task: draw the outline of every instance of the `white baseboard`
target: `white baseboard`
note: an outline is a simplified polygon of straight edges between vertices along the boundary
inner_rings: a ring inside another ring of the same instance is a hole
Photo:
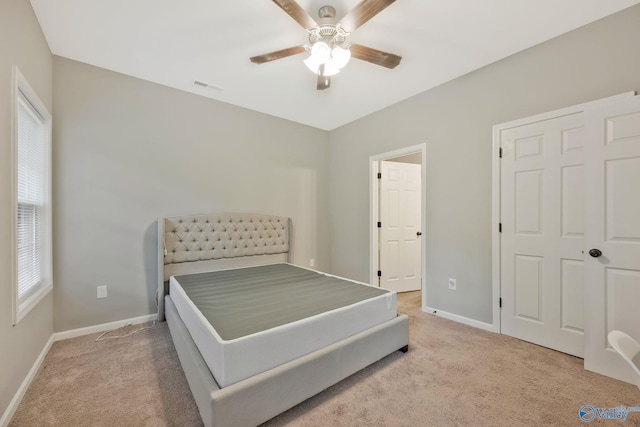
[[[54,333],[54,340],[59,341],[95,333],[107,331],[129,325],[139,324],[155,320],[157,319],[157,314],[151,314],[143,316],[97,325],[81,328],[60,332]]]
[[[451,320],[484,330],[492,332],[500,333],[493,324],[483,322],[473,319],[458,315],[434,308],[430,307],[423,307],[421,311],[428,313],[450,320]]]
[[[82,328],[55,333],[52,334],[24,380],[0,419],[0,427],[6,427],[9,423],[18,407],[28,388],[35,377],[46,356],[54,342],[99,332],[102,332],[129,325],[139,324],[155,320],[157,319],[157,313],[143,316]]]
[[[35,377],[41,366],[54,341],[54,335],[52,335],[47,342],[25,378],[4,413],[0,419],[0,427],[5,427],[9,424],[28,388]]]

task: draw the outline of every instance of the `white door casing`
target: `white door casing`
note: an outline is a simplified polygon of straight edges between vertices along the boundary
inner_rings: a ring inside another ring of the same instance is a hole
[[[527,341],[582,357],[584,352],[583,295],[583,239],[584,233],[583,210],[584,180],[583,153],[584,137],[582,112],[504,129],[499,134],[502,150],[501,175],[501,295],[502,299],[501,332]]]
[[[586,205],[585,225],[588,232],[585,237],[585,252],[591,249],[599,249],[602,253],[600,257],[585,256],[585,301],[587,309],[585,328],[585,368],[605,375],[640,385],[634,372],[608,344],[607,335],[612,330],[621,330],[640,342],[640,96],[599,105],[585,111],[586,145],[585,149]]]
[[[380,161],[380,219],[381,225],[379,243],[380,258],[379,265],[381,287],[400,292],[420,290],[421,286],[421,239],[419,235],[421,224],[421,165],[386,161]]]

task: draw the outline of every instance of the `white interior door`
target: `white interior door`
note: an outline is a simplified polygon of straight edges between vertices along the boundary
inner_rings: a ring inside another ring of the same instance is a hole
[[[582,112],[501,130],[500,143],[502,149],[501,172],[501,295],[502,299],[501,333],[580,357],[584,354],[584,260],[583,247],[584,225],[583,215],[584,175],[583,157],[584,134]]]
[[[379,266],[381,287],[401,292],[417,290],[421,289],[421,254],[420,235],[421,213],[421,165],[386,161],[380,161],[380,205],[379,216],[381,224],[379,244],[380,258]]]
[[[585,256],[585,297],[587,310],[586,325],[585,368],[609,376],[632,383],[637,383],[634,372],[607,343],[607,334],[614,329],[621,330],[640,342],[640,96],[630,98],[606,103],[585,111],[585,127],[587,142],[585,150],[586,202],[585,224],[588,230],[585,242],[587,250],[596,249],[602,252],[600,257]]]

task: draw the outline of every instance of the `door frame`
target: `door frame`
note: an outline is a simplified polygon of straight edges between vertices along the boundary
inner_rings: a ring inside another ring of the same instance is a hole
[[[377,166],[379,161],[389,160],[403,156],[417,153],[421,153],[421,217],[420,224],[422,235],[420,243],[421,257],[421,285],[422,307],[427,307],[426,277],[426,183],[427,144],[423,143],[416,145],[407,147],[371,156],[369,159],[369,194],[370,206],[369,210],[370,214],[369,228],[370,242],[370,254],[369,258],[370,270],[369,282],[373,284],[377,282],[379,240],[377,224],[379,220],[378,204],[379,202],[379,182],[377,176],[378,170]]]
[[[500,208],[501,204],[501,189],[500,184],[501,172],[500,149],[500,136],[502,131],[516,127],[583,112],[591,106],[606,102],[629,98],[635,96],[636,92],[632,91],[616,95],[536,115],[493,126],[492,163],[492,270],[493,332],[502,333],[500,304],[501,292],[501,265],[500,261],[501,251],[501,243],[499,225],[501,218]]]

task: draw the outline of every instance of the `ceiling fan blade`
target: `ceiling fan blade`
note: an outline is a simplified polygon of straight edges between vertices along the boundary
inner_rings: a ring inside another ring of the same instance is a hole
[[[317,27],[317,24],[314,20],[296,1],[292,0],[273,0],[274,4],[275,3],[289,15],[305,29],[311,29]]]
[[[348,12],[346,16],[340,21],[345,30],[352,32],[361,26],[375,16],[384,9],[396,0],[362,0],[358,5]]]
[[[282,58],[298,54],[305,52],[304,46],[296,46],[276,51],[261,55],[255,56],[250,58],[251,62],[258,64],[260,64]]]
[[[330,76],[323,76],[324,72],[325,65],[321,64],[319,69],[318,71],[317,90],[324,90],[330,88],[331,78]]]
[[[395,68],[400,62],[402,58],[400,56],[378,50],[358,44],[351,44],[350,49],[352,57],[391,69]]]

